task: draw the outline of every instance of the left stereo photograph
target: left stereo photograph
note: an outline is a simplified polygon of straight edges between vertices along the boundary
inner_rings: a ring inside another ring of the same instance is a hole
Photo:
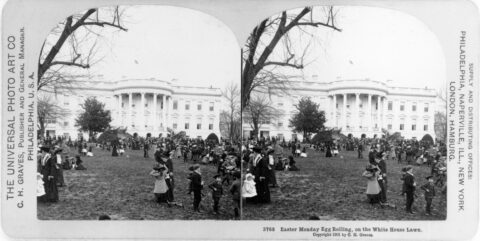
[[[37,216],[41,220],[240,220],[240,141],[241,137],[240,88],[240,48],[233,33],[222,22],[207,14],[184,8],[160,6],[111,6],[90,9],[68,16],[48,33],[40,51],[37,90],[38,115]]]

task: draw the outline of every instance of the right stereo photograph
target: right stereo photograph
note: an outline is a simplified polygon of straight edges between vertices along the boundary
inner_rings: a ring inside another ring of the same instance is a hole
[[[242,219],[247,220],[445,220],[447,215],[447,173],[445,140],[447,131],[446,104],[446,62],[439,41],[426,25],[413,16],[397,11],[383,8],[352,6],[310,6],[281,12],[264,19],[252,31],[243,47],[243,56],[241,92],[242,125]]]

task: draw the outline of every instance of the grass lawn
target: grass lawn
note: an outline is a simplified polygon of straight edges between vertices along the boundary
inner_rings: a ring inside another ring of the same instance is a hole
[[[233,219],[233,203],[231,197],[228,193],[228,186],[224,186],[224,195],[220,201],[220,215],[214,215],[212,208],[213,202],[209,188],[205,187],[203,193],[206,195],[202,198],[201,207],[202,213],[193,212],[193,193],[188,195],[188,168],[192,163],[185,164],[182,159],[173,159],[174,169],[175,187],[174,191],[175,201],[182,203],[183,207],[174,206],[169,207],[165,204],[155,203],[153,194],[154,180],[149,174],[154,163],[152,150],[150,154],[150,159],[143,158],[143,150],[137,151],[128,150],[123,157],[112,157],[110,152],[94,149],[94,157],[81,157],[87,170],[82,171],[74,170],[64,171],[64,175],[66,186],[59,188],[60,201],[56,203],[38,203],[38,218],[42,220],[95,220],[104,213],[117,220],[152,220],[175,219],[187,220],[206,219]],[[216,172],[216,167],[210,165],[202,167],[202,178],[205,182],[205,186],[211,183]]]
[[[272,220],[305,220],[315,214],[323,220],[446,220],[446,196],[436,187],[436,196],[432,202],[433,216],[425,216],[425,200],[420,186],[427,182],[425,178],[430,174],[430,167],[424,166],[414,166],[414,174],[417,185],[417,197],[414,203],[414,210],[417,214],[405,214],[405,196],[399,196],[402,188],[401,173],[401,167],[405,165],[392,160],[387,160],[387,176],[388,180],[387,199],[389,203],[396,206],[381,208],[377,206],[373,207],[367,202],[366,191],[366,179],[361,176],[368,162],[368,153],[364,152],[365,159],[357,159],[357,153],[353,151],[349,152],[342,151],[338,157],[325,158],[325,153],[316,152],[308,150],[308,158],[296,158],[297,165],[301,170],[296,172],[277,171],[276,175],[279,188],[271,188],[272,204],[243,204],[243,219]]]

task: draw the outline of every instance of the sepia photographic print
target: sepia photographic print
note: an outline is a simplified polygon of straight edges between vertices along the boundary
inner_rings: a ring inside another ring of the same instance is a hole
[[[244,211],[244,219],[272,219],[377,220],[442,220],[446,218],[447,175],[446,154],[447,120],[446,115],[445,62],[439,42],[423,23],[401,12],[372,7],[320,6],[288,10],[264,20],[254,30],[245,44],[243,76],[243,142],[248,150],[243,158],[246,171],[254,176],[244,183],[255,183],[256,196],[247,196]],[[261,69],[252,79],[254,69]],[[281,28],[290,29],[280,33]]]
[[[235,51],[235,41],[224,25],[206,14],[182,8],[155,6],[118,6],[92,9],[68,17],[53,29],[43,45],[40,58],[38,84],[38,183],[38,218],[43,220],[56,219],[105,219],[120,220],[193,219],[238,219],[240,215],[239,198],[240,194],[239,129],[232,129],[229,123],[240,112],[239,84],[236,66],[238,52]],[[179,19],[174,23],[168,20],[174,17]]]
[[[420,1],[242,0],[149,0],[57,1],[4,1],[2,15],[1,151],[2,155],[2,229],[9,238],[58,239],[273,240],[453,240],[473,238],[478,227],[479,88],[478,84],[479,22],[478,7],[468,0],[442,1]]]

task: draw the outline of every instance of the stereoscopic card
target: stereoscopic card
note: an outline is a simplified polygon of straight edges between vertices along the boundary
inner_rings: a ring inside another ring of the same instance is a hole
[[[332,240],[453,240],[474,238],[478,225],[479,92],[478,77],[480,25],[477,6],[471,1],[398,1],[256,0],[234,1],[149,0],[57,1],[12,0],[4,2],[2,20],[1,150],[2,156],[2,229],[11,238],[161,239]]]

